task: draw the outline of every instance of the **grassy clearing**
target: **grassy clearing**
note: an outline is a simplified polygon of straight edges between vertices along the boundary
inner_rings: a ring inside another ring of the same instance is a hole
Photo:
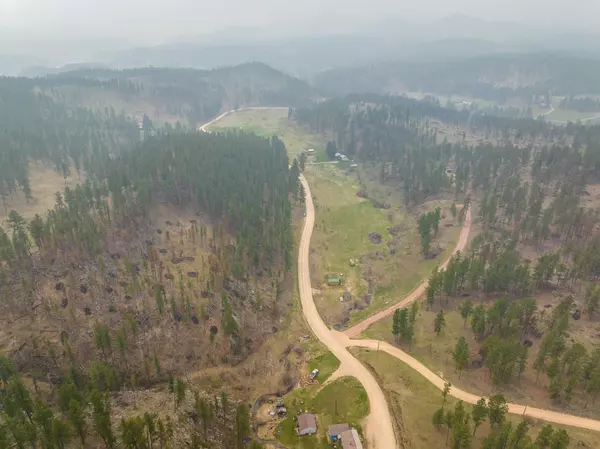
[[[568,109],[556,108],[552,113],[548,113],[550,109],[537,106],[532,106],[532,112],[533,118],[537,118],[541,116],[547,121],[567,122],[570,121],[575,122],[579,120],[589,119],[590,117],[594,117],[600,115],[600,112],[580,112]],[[595,120],[586,120],[586,123],[594,123],[600,121],[600,118]]]
[[[583,120],[598,116],[600,115],[600,113],[596,112],[579,112],[574,110],[562,109],[555,109],[552,113],[545,116],[546,120],[554,121],[561,121],[566,122],[570,121],[575,122],[579,120]],[[586,120],[586,122],[592,122],[595,120]]]
[[[414,449],[427,449],[444,447],[446,436],[446,430],[438,431],[431,423],[432,414],[442,406],[442,393],[413,370],[386,353],[356,348],[350,350],[367,366],[374,372],[388,399],[403,447]],[[566,428],[571,439],[570,447],[583,447],[590,448],[597,447],[598,439],[598,433],[574,428]],[[480,447],[482,437],[488,433],[489,427],[485,422],[477,431],[473,447]],[[534,420],[528,420],[531,425],[530,435],[535,437],[545,422]],[[449,398],[446,403],[446,407],[454,407],[456,400]],[[520,417],[510,416],[515,425],[520,421]],[[555,425],[555,429],[562,427]]]
[[[345,377],[326,386],[316,394],[316,388],[296,390],[285,397],[285,404],[288,410],[288,417],[281,422],[277,428],[279,440],[289,448],[318,449],[330,448],[326,433],[330,424],[347,423],[362,433],[361,420],[369,414],[368,398],[366,392],[356,379],[349,377]],[[317,417],[318,431],[316,435],[298,437],[295,430],[296,427],[294,417],[302,413],[314,413]]]
[[[210,127],[211,130],[238,130],[242,129],[247,132],[252,132],[258,135],[269,137],[276,135],[280,137],[285,143],[290,157],[294,157],[306,150],[310,148],[315,149],[317,161],[321,161],[324,156],[327,161],[324,151],[325,143],[324,137],[309,134],[295,123],[287,118],[288,111],[284,109],[262,109],[260,110],[242,110],[230,114]]]
[[[449,215],[442,221],[436,243],[445,250],[434,260],[424,260],[420,253],[420,242],[417,227],[417,216],[438,206],[447,211],[452,202],[439,199],[431,200],[421,207],[411,211],[400,205],[399,193],[375,181],[371,170],[362,166],[359,172],[342,170],[334,165],[310,166],[305,173],[315,198],[316,222],[312,240],[311,271],[313,285],[320,286],[322,295],[316,297],[316,304],[324,320],[331,325],[352,324],[379,310],[396,302],[417,286],[432,270],[451,253],[460,230]],[[355,194],[364,187],[371,196],[392,205],[391,209],[377,209],[371,203]],[[342,274],[345,280],[344,287],[329,287],[323,284],[326,274]],[[368,277],[374,281],[374,297],[369,307],[361,300],[368,289]],[[371,243],[368,233],[378,233],[383,237],[380,244]],[[339,299],[346,289],[352,294],[352,300],[340,302]],[[360,259],[360,263],[354,267],[349,266],[349,259]]]
[[[22,192],[18,192],[12,196],[6,204],[6,210],[0,207],[0,223],[6,230],[6,220],[10,211],[14,210],[20,213],[26,220],[30,220],[36,213],[43,216],[50,209],[54,207],[56,200],[56,192],[64,192],[65,187],[73,187],[79,183],[84,181],[84,178],[79,179],[75,170],[71,168],[69,176],[66,179],[52,168],[39,163],[31,163],[29,169],[30,181],[33,198],[28,201]]]

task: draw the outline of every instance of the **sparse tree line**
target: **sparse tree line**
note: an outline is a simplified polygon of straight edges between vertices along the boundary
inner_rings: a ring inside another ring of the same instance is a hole
[[[207,121],[218,114],[224,108],[236,109],[241,106],[254,104],[277,105],[300,105],[309,103],[312,92],[310,87],[304,82],[281,73],[262,63],[254,62],[236,66],[207,70],[184,68],[163,68],[149,67],[120,70],[102,69],[97,68],[76,70],[35,80],[37,85],[51,91],[60,99],[62,95],[61,88],[66,87],[67,95],[73,86],[79,89],[84,97],[89,90],[93,96],[94,89],[101,89],[108,92],[114,92],[126,100],[133,98],[145,100],[156,106],[155,114],[159,120],[161,111],[166,109],[169,114],[185,118],[194,129],[198,124]]]
[[[549,424],[544,425],[535,438],[529,435],[531,425],[527,420],[523,420],[515,426],[513,422],[507,419],[508,407],[505,397],[499,394],[487,398],[482,398],[472,407],[466,406],[462,401],[458,401],[453,409],[445,407],[447,397],[451,388],[450,384],[446,383],[442,392],[443,404],[441,408],[435,411],[432,417],[432,423],[439,431],[446,430],[445,446],[454,449],[470,449],[474,447],[473,440],[478,430],[486,421],[490,424],[488,432],[481,442],[480,449],[564,449],[568,448],[570,440],[568,433],[564,429],[556,430]]]

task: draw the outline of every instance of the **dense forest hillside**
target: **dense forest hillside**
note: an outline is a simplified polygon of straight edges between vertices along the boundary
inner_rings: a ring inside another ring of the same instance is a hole
[[[314,78],[315,86],[325,91],[337,94],[362,93],[396,94],[406,92],[425,92],[443,95],[460,95],[504,103],[513,98],[517,98],[528,104],[550,93],[557,96],[600,95],[600,84],[597,77],[600,72],[600,61],[554,54],[537,53],[529,55],[513,55],[485,56],[467,59],[409,62],[384,63],[367,66],[339,68],[323,72]]]
[[[209,70],[158,68],[146,68],[117,71],[102,69],[84,69],[59,74],[34,80],[45,92],[68,107],[77,106],[103,110],[111,107],[118,111],[124,110],[126,114],[134,117],[146,114],[153,120],[161,122],[181,123],[194,126],[210,119],[222,111],[247,106],[299,106],[309,104],[312,90],[306,83],[277,71],[262,63],[250,63],[236,66]]]
[[[1,191],[8,215],[0,228],[1,311],[4,318],[0,336],[2,383],[0,442],[0,446],[64,448],[80,443],[84,446],[163,447],[243,447],[250,439],[248,408],[223,395],[213,400],[191,386],[187,373],[242,362],[276,331],[289,303],[281,295],[292,265],[291,205],[300,200],[297,161],[290,167],[284,144],[278,138],[267,139],[240,132],[224,134],[185,131],[167,124],[160,129],[144,118],[146,136],[141,143],[138,123],[114,108],[94,109],[64,103],[60,88],[95,89],[138,95],[148,86],[133,79],[177,85],[169,72],[147,69],[119,78],[103,79],[77,75],[52,79],[0,79]],[[78,173],[79,183],[56,192],[54,204],[49,211],[40,210],[30,220],[11,208],[11,200],[18,192],[27,201],[34,200],[31,186],[38,183],[36,165],[50,166],[66,177],[71,170]],[[136,394],[152,390],[152,398],[164,396],[174,407],[146,413],[143,401],[138,409]],[[245,86],[261,85],[260,75],[247,84],[233,74],[226,80],[238,96]],[[129,391],[138,416],[110,409],[132,403],[120,396],[122,391]],[[288,386],[292,379],[288,362],[281,378],[270,379]],[[192,89],[196,80],[192,71],[179,99],[183,101],[185,89]]]

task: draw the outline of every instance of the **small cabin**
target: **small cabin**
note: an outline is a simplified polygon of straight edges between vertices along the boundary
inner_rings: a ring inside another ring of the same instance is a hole
[[[310,414],[300,414],[297,419],[297,427],[296,431],[299,436],[307,435],[311,435],[317,432],[317,428],[316,419],[314,415]]]

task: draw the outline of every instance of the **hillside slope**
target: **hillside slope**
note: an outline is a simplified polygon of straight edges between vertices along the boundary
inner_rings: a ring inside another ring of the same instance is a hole
[[[312,88],[306,83],[282,73],[262,63],[249,63],[231,67],[227,67],[211,70],[156,68],[151,67],[118,71],[105,69],[85,69],[58,74],[36,80],[37,84],[55,99],[70,107],[76,106],[94,109],[113,108],[118,111],[124,110],[128,116],[141,116],[146,113],[152,120],[173,123],[179,121],[194,126],[216,115],[219,111],[248,106],[298,106],[307,104],[312,94]]]

